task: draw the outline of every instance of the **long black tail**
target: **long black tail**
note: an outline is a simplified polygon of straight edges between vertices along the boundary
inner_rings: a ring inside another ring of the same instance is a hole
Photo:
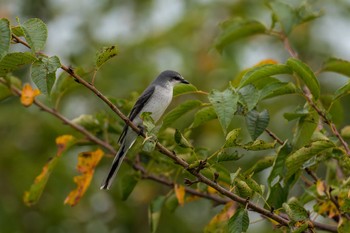
[[[123,145],[120,149],[116,155],[114,159],[110,170],[105,180],[100,188],[101,189],[109,189],[114,179],[121,164],[125,156],[128,149],[124,148],[127,146]]]

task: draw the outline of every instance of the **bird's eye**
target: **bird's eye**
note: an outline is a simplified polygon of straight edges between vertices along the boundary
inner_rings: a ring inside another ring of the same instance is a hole
[[[174,76],[173,79],[179,81],[181,80],[181,78],[177,76]]]

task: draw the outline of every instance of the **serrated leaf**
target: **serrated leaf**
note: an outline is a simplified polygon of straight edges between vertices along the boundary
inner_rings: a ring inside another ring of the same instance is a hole
[[[24,195],[23,199],[25,204],[29,206],[31,206],[37,203],[40,198],[48,180],[52,172],[60,158],[63,152],[73,145],[74,145],[75,141],[74,137],[70,135],[64,135],[57,138],[56,137],[57,152],[56,156],[53,157],[49,159],[49,160],[44,166],[40,174],[36,177],[34,182],[31,186],[29,190],[24,193]]]
[[[216,90],[212,90],[209,95],[208,97],[213,106],[223,129],[224,134],[226,134],[227,130],[228,127],[231,122],[234,115],[237,109],[237,104],[239,97],[237,93],[230,89],[227,89],[222,92]]]
[[[260,92],[252,85],[248,85],[243,87],[242,87],[239,91],[240,102],[246,107],[248,111],[251,111],[257,104],[260,98]]]
[[[18,26],[12,26],[11,28],[11,32],[18,37],[24,37],[24,33],[21,26],[17,25]]]
[[[184,137],[178,129],[176,129],[174,137],[175,141],[180,147],[187,148],[192,148],[192,146],[190,142]]]
[[[294,8],[291,6],[283,2],[279,1],[272,1],[268,3],[268,4],[273,12],[274,16],[274,19],[280,23],[283,30],[287,35],[292,31],[294,27],[302,23],[312,20],[321,16],[323,12],[311,10],[307,3],[305,3],[296,8]]]
[[[211,107],[205,107],[199,110],[195,115],[193,123],[191,126],[191,128],[195,128],[206,122],[217,118],[217,116],[213,107],[209,106]]]
[[[262,80],[260,79],[265,79],[269,80],[270,76],[282,74],[291,74],[292,70],[286,65],[280,64],[265,64],[263,65],[251,68],[248,72],[246,72],[242,78],[242,79],[239,86],[242,88],[242,87],[253,83]]]
[[[288,157],[286,160],[286,164],[287,172],[286,177],[290,177],[301,169],[303,168],[303,164],[314,156],[315,156],[328,150],[335,147],[334,143],[330,141],[324,140],[318,140],[320,141],[315,141],[308,145],[301,148],[290,155]]]
[[[222,148],[218,154],[217,157],[217,162],[221,162],[234,161],[239,159],[244,155],[237,153],[239,152],[235,149],[230,147],[228,148]]]
[[[46,94],[50,94],[52,88],[55,82],[56,78],[56,70],[61,67],[60,61],[58,57],[56,56],[52,56],[54,57],[43,57],[40,59],[34,62],[31,69],[31,77],[33,81],[37,86],[42,93],[48,95]]]
[[[279,147],[276,157],[273,164],[272,169],[268,178],[268,183],[271,188],[272,181],[277,177],[279,177],[280,178],[276,181],[278,182],[283,178],[286,173],[285,161],[288,155],[292,152],[292,148],[290,144],[286,141],[285,141],[283,145]]]
[[[1,61],[3,57],[7,54],[10,46],[11,38],[11,33],[10,24],[7,18],[1,18],[0,21],[0,60]]]
[[[255,110],[250,111],[246,116],[246,122],[248,130],[249,133],[252,139],[255,140],[262,134],[268,125],[269,123],[269,114],[267,110],[266,109],[261,112],[259,112]]]
[[[127,200],[130,194],[131,194],[135,187],[139,179],[138,175],[134,173],[130,174],[123,175],[118,183],[120,188],[121,198],[123,201]]]
[[[198,91],[198,90],[194,85],[190,84],[179,84],[175,86],[173,90],[173,97],[179,96],[180,95],[192,93]]]
[[[333,72],[337,73],[350,77],[350,62],[348,61],[337,58],[330,58],[323,64],[322,71],[324,72],[328,71],[329,72]]]
[[[247,210],[242,208],[239,208],[233,216],[229,219],[228,224],[228,232],[231,233],[239,233],[246,232],[249,226],[249,218]]]
[[[27,52],[21,53],[23,52],[16,52],[14,53],[10,53],[6,54],[0,62],[0,76],[4,76],[8,73],[16,70],[20,68],[21,66],[29,64],[36,60],[36,59],[31,53]]]
[[[237,139],[241,131],[241,128],[237,128],[235,129],[234,129],[227,134],[226,139],[224,146],[224,148],[237,146],[238,144]]]
[[[165,197],[163,196],[158,196],[152,201],[149,207],[149,212],[148,210],[149,216],[149,221],[150,229],[151,233],[155,233],[157,229],[159,222],[160,217],[162,208],[165,201]]]
[[[259,22],[258,21],[239,19],[241,18],[237,18],[235,19],[231,19],[224,22],[221,25],[222,30],[220,34],[217,38],[215,42],[215,46],[218,51],[221,52],[228,45],[239,39],[259,34],[263,34],[266,30],[265,26]]]
[[[295,58],[289,58],[287,61],[287,65],[298,75],[309,89],[311,93],[316,100],[319,98],[320,94],[320,85],[315,75],[309,66],[301,61]]]
[[[179,105],[173,109],[173,110],[166,114],[166,115],[164,118],[162,127],[165,128],[167,127],[177,120],[186,113],[202,105],[202,102],[198,100],[189,100]]]
[[[38,52],[43,49],[46,43],[48,33],[47,28],[44,22],[41,20],[37,18],[33,18],[28,20],[21,25],[25,38],[28,43],[33,51],[34,53]]]
[[[243,179],[251,189],[252,190],[257,193],[260,194],[262,194],[262,189],[261,187],[255,180],[248,176],[244,177]]]
[[[117,47],[115,46],[111,46],[109,47],[104,47],[97,52],[96,57],[96,69],[98,69],[106,62],[117,55],[118,53]]]
[[[308,213],[303,206],[299,203],[297,199],[293,198],[290,198],[292,199],[287,202],[289,203],[285,203],[282,205],[287,214],[290,218],[292,220],[297,222],[298,221],[302,221],[308,219]]]

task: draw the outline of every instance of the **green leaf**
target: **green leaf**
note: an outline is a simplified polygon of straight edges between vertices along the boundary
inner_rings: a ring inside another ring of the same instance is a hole
[[[212,90],[208,96],[209,100],[212,104],[215,110],[221,125],[223,129],[224,134],[226,134],[227,130],[228,127],[231,122],[234,115],[237,109],[237,105],[238,99],[239,97],[237,93],[230,89],[227,89],[222,92],[216,90]]]
[[[86,129],[93,132],[99,131],[102,127],[100,124],[100,123],[96,118],[95,116],[86,114],[83,114],[78,117],[73,119],[72,122],[79,125],[84,127]]]
[[[240,159],[243,155],[238,153],[238,151],[236,149],[232,148],[222,148],[217,156],[217,162],[221,162],[234,161]]]
[[[334,143],[330,141],[326,140],[321,140],[313,142],[312,143],[308,145],[301,148],[290,155],[287,157],[286,162],[287,172],[286,177],[290,177],[301,169],[303,169],[303,164],[313,157],[330,149],[335,147]]]
[[[141,118],[143,122],[142,121],[144,128],[145,126],[146,132],[153,132],[153,131],[155,128],[155,123],[152,117],[151,116],[151,112],[144,112],[141,114]]]
[[[31,77],[33,81],[39,89],[43,94],[50,94],[56,79],[56,70],[61,67],[61,65],[58,57],[56,56],[52,56],[54,57],[43,57],[33,63],[31,73]]]
[[[292,31],[294,27],[302,23],[312,20],[321,16],[323,12],[312,10],[307,3],[305,3],[296,8],[294,8],[287,4],[283,2],[279,1],[272,1],[268,4],[269,6],[273,12],[273,18],[274,20],[279,22],[280,23],[283,30],[287,35]]]
[[[252,190],[257,193],[260,194],[262,194],[262,189],[261,187],[255,180],[248,176],[244,176],[244,178],[242,175],[241,179],[245,181],[243,182],[247,182],[246,183],[251,189]]]
[[[17,25],[18,26],[12,26],[11,28],[11,32],[15,35],[19,37],[24,37],[24,33],[21,26]]]
[[[249,218],[247,210],[242,208],[239,208],[231,218],[229,219],[228,224],[228,232],[231,233],[239,233],[246,232],[249,226]]]
[[[275,209],[278,209],[282,207],[283,203],[287,200],[289,192],[287,191],[289,191],[288,187],[285,187],[283,188],[280,183],[277,183],[271,187],[270,190],[267,200],[267,202],[269,205]]]
[[[276,181],[278,182],[283,178],[286,173],[285,161],[288,155],[292,152],[292,148],[290,144],[286,141],[285,141],[283,145],[279,147],[276,157],[273,164],[272,169],[268,178],[268,183],[270,187],[272,183],[276,177],[278,177],[280,178]]]
[[[341,86],[339,89],[338,88],[334,94],[333,101],[334,101],[344,96],[349,94],[350,92],[350,81],[348,81],[345,85]]]
[[[238,144],[237,140],[239,135],[241,131],[241,128],[237,128],[235,129],[234,129],[227,134],[226,139],[224,146],[224,148],[233,147],[237,146]]]
[[[319,98],[320,94],[320,85],[316,77],[310,67],[301,61],[295,58],[289,58],[287,61],[287,65],[299,76],[310,90],[311,93],[316,100]]]
[[[267,110],[266,109],[261,112],[259,112],[255,110],[249,111],[245,119],[247,119],[246,120],[248,131],[253,140],[256,140],[264,131],[268,125],[269,121],[269,114]]]
[[[158,196],[152,201],[149,207],[149,221],[150,229],[151,233],[155,233],[157,229],[161,213],[162,208],[166,198],[163,196]]]
[[[282,205],[284,210],[285,210],[290,219],[294,221],[300,221],[307,220],[309,216],[308,217],[308,213],[305,209],[298,201],[296,198],[292,198],[287,202],[289,203],[285,203]]]
[[[116,46],[111,46],[109,47],[104,47],[97,52],[96,55],[96,62],[95,60],[96,70],[97,70],[106,62],[117,55],[118,54],[118,50]]]
[[[266,156],[254,163],[254,165],[247,170],[246,170],[244,174],[249,175],[258,173],[272,166],[274,162],[275,156]]]
[[[8,86],[1,83],[0,84],[0,101],[1,101],[12,95],[12,94]]]
[[[186,113],[202,105],[202,102],[198,100],[189,100],[179,105],[173,109],[173,110],[166,114],[166,115],[164,118],[162,127],[165,128],[169,126],[174,122],[177,120]]]
[[[21,25],[25,38],[28,43],[33,51],[34,53],[38,52],[43,49],[46,43],[48,33],[47,28],[44,22],[41,20],[37,18],[32,18],[27,21]]]
[[[260,98],[260,92],[252,85],[249,85],[242,87],[239,91],[240,102],[245,106],[246,106],[247,110],[250,111],[256,106]]]
[[[24,197],[24,203],[29,206],[36,204],[40,198],[48,180],[60,157],[56,156],[51,158],[50,159],[43,168],[43,170],[41,174],[36,178],[34,182],[31,186],[29,190],[25,192]]]
[[[179,205],[178,200],[175,194],[176,193],[173,193],[167,197],[165,203],[165,207],[172,213],[174,212]]]
[[[290,121],[301,118],[301,117],[305,117],[309,115],[309,110],[305,108],[301,108],[299,107],[293,112],[284,113],[283,115],[286,120]]]
[[[193,147],[189,141],[184,137],[178,129],[176,129],[174,136],[175,141],[180,147],[187,148],[191,148]]]
[[[154,151],[154,150],[156,146],[156,140],[155,140],[152,138],[145,140],[143,144],[142,150],[149,153]]]
[[[121,193],[121,197],[123,201],[127,200],[130,194],[131,194],[135,187],[139,179],[139,176],[135,173],[131,173],[133,174],[128,174],[124,175],[120,178],[119,187]]]
[[[173,97],[174,97],[185,94],[193,93],[199,90],[193,85],[191,84],[179,84],[175,86],[173,90]]]
[[[243,148],[247,150],[257,151],[262,150],[273,149],[275,147],[276,143],[276,141],[272,142],[266,142],[262,140],[256,140],[247,144],[243,145]]]
[[[222,30],[220,34],[217,38],[215,42],[215,46],[218,51],[221,52],[225,47],[231,43],[235,42],[237,40],[242,38],[265,33],[266,29],[264,25],[257,21],[250,20],[246,20],[239,18],[235,18],[237,19],[231,19],[226,21],[221,24],[221,28]]]
[[[36,60],[36,59],[31,53],[27,52],[21,53],[23,52],[17,52],[13,53],[10,53],[5,55],[5,56],[0,62],[0,76],[4,76],[8,73],[16,70],[20,68],[21,66],[29,64]]]
[[[239,86],[241,87],[245,86],[249,84],[255,84],[253,83],[261,80],[262,83],[262,79],[270,80],[270,76],[281,74],[290,74],[292,73],[291,69],[287,66],[282,64],[265,64],[263,65],[251,68],[248,72],[246,72],[242,78],[242,79]]]
[[[72,78],[66,72],[62,72],[56,79],[56,80],[51,90],[51,94],[50,92],[52,102],[54,103],[57,108],[58,104],[65,93],[69,90],[74,87],[76,87],[79,85],[76,81],[75,83]]]
[[[7,18],[1,18],[0,21],[0,57],[0,61],[1,61],[3,57],[7,54],[10,46],[11,39],[11,35],[10,24]]]
[[[349,77],[350,77],[350,62],[348,61],[336,58],[329,58],[323,65],[322,72],[327,72],[325,71],[338,73]]]
[[[293,144],[295,148],[299,148],[309,143],[310,140],[312,136],[318,125],[319,120],[319,116],[315,110],[311,109],[310,109],[308,114],[305,116],[300,117],[294,136],[293,140]]]
[[[296,86],[293,83],[289,82],[288,83],[284,82],[280,82],[270,85],[266,86],[265,88],[261,90],[261,99],[265,99],[272,98],[278,96],[290,94],[293,94],[297,92]]]
[[[193,123],[191,126],[193,128],[195,128],[206,122],[217,118],[217,116],[213,107],[211,106],[209,107],[205,107],[199,110],[195,115]]]
[[[346,233],[350,232],[350,221],[346,218],[344,217],[343,216],[339,222],[337,230],[338,230],[338,233]]]
[[[272,11],[273,11],[274,17],[281,25],[285,33],[288,34],[292,31],[293,27],[298,23],[298,20],[297,15],[294,9],[289,5],[285,3],[278,1],[273,1],[269,3],[269,5]]]
[[[344,203],[340,206],[340,210],[344,213],[350,213],[350,199],[348,198],[344,198]]]
[[[254,196],[254,192],[249,186],[246,182],[239,178],[236,178],[234,184],[236,194],[243,198],[252,198]]]

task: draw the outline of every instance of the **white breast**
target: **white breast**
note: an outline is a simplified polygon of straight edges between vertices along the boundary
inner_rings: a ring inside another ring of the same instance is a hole
[[[173,90],[172,86],[165,87],[157,86],[151,98],[144,107],[142,112],[149,112],[153,113],[151,115],[154,121],[157,122],[161,117],[169,105],[172,99],[173,91]]]

